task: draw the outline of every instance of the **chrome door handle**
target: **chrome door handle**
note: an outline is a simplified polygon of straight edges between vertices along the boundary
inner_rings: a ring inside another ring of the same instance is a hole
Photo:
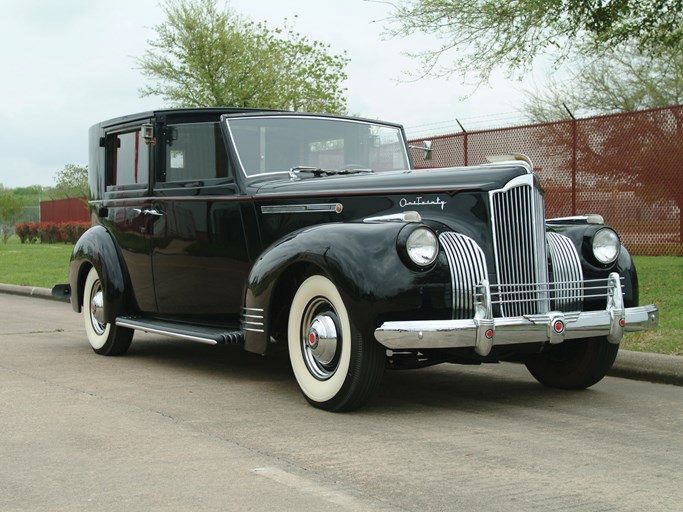
[[[144,209],[134,208],[133,210],[132,208],[132,213],[136,216],[138,216],[142,214],[147,215],[149,215],[157,217],[165,215],[163,211],[158,210],[154,209]]]

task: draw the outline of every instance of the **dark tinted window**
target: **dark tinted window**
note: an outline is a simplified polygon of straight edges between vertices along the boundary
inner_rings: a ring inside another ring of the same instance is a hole
[[[186,124],[167,125],[166,129],[165,144],[165,169],[160,181],[171,182],[203,181],[219,178],[228,178],[233,176],[218,123],[190,123]]]
[[[128,186],[148,183],[149,161],[150,151],[141,134],[141,130],[109,135],[107,139],[108,163],[108,189],[115,188],[124,188]]]

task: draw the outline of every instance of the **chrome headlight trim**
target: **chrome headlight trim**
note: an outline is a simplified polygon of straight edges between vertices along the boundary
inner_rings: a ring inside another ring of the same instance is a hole
[[[610,228],[604,227],[595,232],[592,239],[592,251],[595,258],[599,263],[606,265],[613,263],[618,258],[621,247],[621,243],[618,234]]]

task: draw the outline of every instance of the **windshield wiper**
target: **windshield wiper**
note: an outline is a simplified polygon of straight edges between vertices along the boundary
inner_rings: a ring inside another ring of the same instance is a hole
[[[364,173],[373,173],[373,169],[362,168],[358,168],[351,166],[347,168],[337,169],[326,169],[309,166],[297,166],[290,169],[290,177],[297,178],[300,173],[310,173],[317,177],[321,176],[342,175]]]

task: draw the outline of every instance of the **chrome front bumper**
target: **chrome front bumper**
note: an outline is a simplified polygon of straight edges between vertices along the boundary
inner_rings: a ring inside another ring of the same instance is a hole
[[[658,308],[653,305],[624,308],[619,274],[614,273],[609,276],[609,290],[606,309],[601,311],[569,312],[552,311],[541,314],[502,318],[493,318],[491,304],[489,284],[485,281],[481,285],[482,290],[476,303],[474,318],[461,320],[387,321],[374,331],[375,337],[382,345],[391,350],[461,348],[471,347],[482,356],[488,355],[494,345],[505,345],[537,342],[560,343],[567,339],[574,339],[604,336],[612,343],[619,344],[625,332],[630,332],[654,329],[658,321]]]

